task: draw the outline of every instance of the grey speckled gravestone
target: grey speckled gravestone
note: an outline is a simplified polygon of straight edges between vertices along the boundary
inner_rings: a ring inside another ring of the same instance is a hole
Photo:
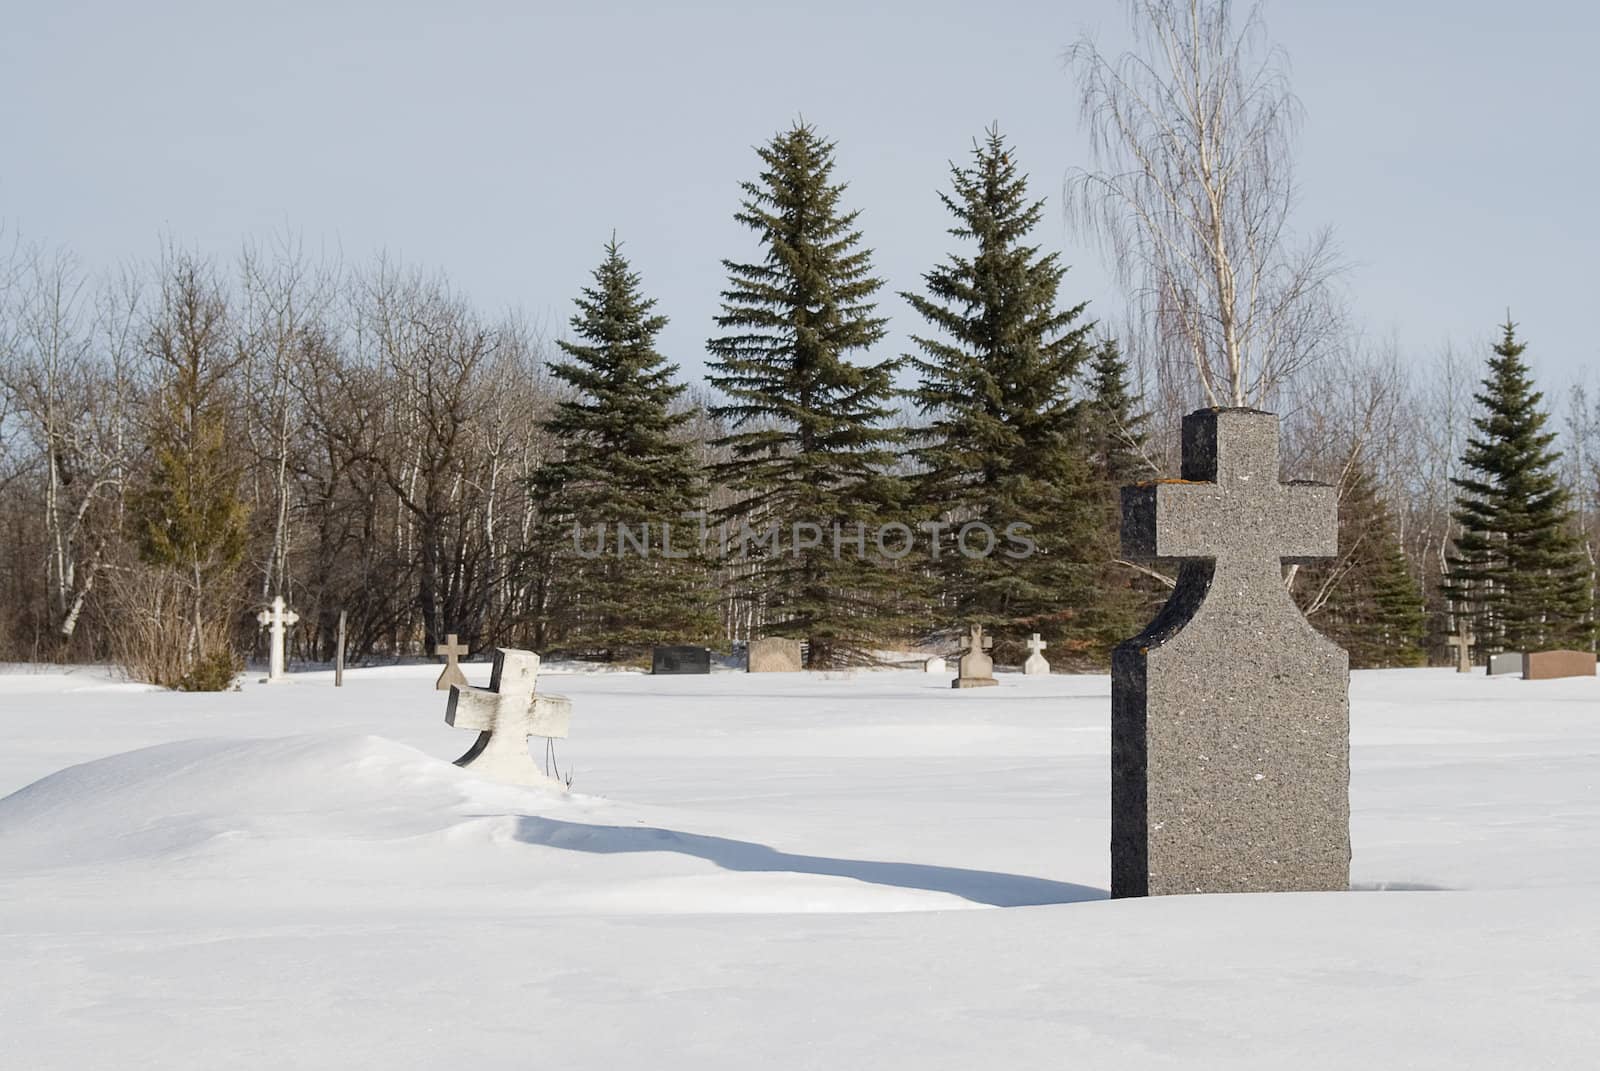
[[[1112,785],[1112,895],[1116,897],[1182,893],[1348,889],[1349,827],[1348,658],[1344,651],[1311,628],[1283,585],[1282,564],[1311,561],[1336,554],[1336,501],[1334,488],[1305,482],[1279,483],[1278,420],[1273,414],[1244,409],[1206,409],[1184,419],[1182,477],[1123,489],[1123,555],[1178,565],[1178,582],[1167,604],[1142,634],[1118,647],[1113,656]]]

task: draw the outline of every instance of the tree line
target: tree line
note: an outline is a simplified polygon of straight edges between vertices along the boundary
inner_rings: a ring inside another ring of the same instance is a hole
[[[142,679],[187,689],[224,687],[257,641],[253,610],[280,593],[300,612],[292,649],[301,660],[330,661],[340,613],[348,618],[347,656],[356,662],[426,653],[450,631],[476,649],[503,644],[626,662],[662,643],[801,637],[814,667],[854,664],[982,622],[1000,636],[999,658],[1017,659],[1027,633],[1040,632],[1058,664],[1094,668],[1162,602],[1172,571],[1118,556],[1119,487],[1176,472],[1180,416],[1198,404],[1254,404],[1283,414],[1285,472],[1339,488],[1339,556],[1286,571],[1285,582],[1312,621],[1351,651],[1354,666],[1412,665],[1443,658],[1445,636],[1470,628],[1481,651],[1593,644],[1599,409],[1574,386],[1559,437],[1509,321],[1484,359],[1448,350],[1424,359],[1365,342],[1333,297],[1326,235],[1296,248],[1289,230],[1285,89],[1236,46],[1258,28],[1233,26],[1218,5],[1136,5],[1172,84],[1210,85],[1213,99],[1183,100],[1138,80],[1163,73],[1148,63],[1126,69],[1083,46],[1074,54],[1100,159],[1068,184],[1084,233],[1104,236],[1131,294],[1126,307],[1101,318],[1066,292],[1067,265],[1036,238],[1045,209],[998,128],[980,136],[941,189],[952,251],[902,293],[920,320],[908,354],[883,353],[885,289],[829,140],[801,122],[763,144],[735,212],[755,251],[724,261],[727,283],[704,349],[709,388],[691,388],[656,341],[667,320],[616,238],[605,244],[564,335],[551,344],[516,316],[487,317],[443,277],[377,261],[351,270],[312,262],[288,239],[224,266],[171,246],[147,269],[91,277],[69,255],[23,251],[0,278],[0,658],[117,661]],[[1216,163],[1255,171],[1255,182],[1225,183]]]

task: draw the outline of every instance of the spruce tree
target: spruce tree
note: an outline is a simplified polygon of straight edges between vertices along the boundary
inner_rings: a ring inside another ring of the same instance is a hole
[[[1295,593],[1314,626],[1347,650],[1352,668],[1386,668],[1421,665],[1425,659],[1423,644],[1426,616],[1420,590],[1409,568],[1388,509],[1379,497],[1365,466],[1358,457],[1347,466],[1343,492],[1338,503],[1337,555],[1333,560],[1300,566]]]
[[[952,191],[939,197],[956,221],[949,231],[965,247],[924,275],[925,293],[904,295],[935,332],[912,338],[920,354],[910,358],[921,377],[912,397],[927,423],[912,454],[922,468],[919,498],[951,534],[972,523],[1002,532],[1010,525],[1025,525],[1033,553],[1013,553],[1012,547],[984,556],[967,556],[948,540],[940,551],[942,602],[954,623],[982,622],[1015,644],[1025,632],[1037,631],[1051,639],[1053,653],[1068,661],[1101,645],[1085,615],[1094,606],[1103,558],[1103,504],[1089,467],[1082,406],[1073,397],[1071,383],[1093,351],[1083,305],[1058,306],[1058,292],[1067,267],[1029,240],[1042,215],[1044,201],[1029,199],[1026,181],[998,130],[991,128],[966,167],[951,165]]]
[[[148,461],[131,490],[127,518],[139,560],[153,571],[157,590],[174,594],[173,604],[158,596],[154,606],[144,607],[163,634],[179,640],[180,651],[127,667],[154,683],[187,691],[220,691],[230,686],[241,664],[231,642],[241,593],[239,571],[246,552],[248,511],[239,494],[241,471],[229,432],[229,377],[237,367],[224,299],[202,264],[185,257],[173,265],[162,289],[162,306],[146,337],[145,350],[157,375],[148,424]]]
[[[684,516],[700,506],[702,487],[697,461],[680,430],[693,412],[674,408],[686,387],[672,381],[678,369],[657,351],[656,340],[668,318],[653,312],[656,302],[643,296],[641,282],[613,237],[593,275],[593,284],[582,291],[571,324],[575,340],[557,342],[568,359],[551,363],[551,374],[572,388],[573,397],[558,403],[544,427],[560,444],[560,457],[544,466],[535,477],[557,584],[552,600],[565,645],[614,658],[630,657],[656,643],[706,642],[715,631],[716,617],[705,564],[696,548],[696,526]]]
[[[1144,397],[1133,393],[1129,383],[1130,370],[1115,340],[1107,339],[1097,347],[1089,370],[1089,391],[1085,438],[1096,477],[1104,485],[1116,488],[1151,478],[1154,472],[1145,454],[1147,414],[1140,409]]]
[[[736,555],[750,557],[741,595],[761,607],[764,632],[809,640],[812,667],[864,660],[895,626],[895,567],[877,558],[876,529],[897,517],[901,488],[890,472],[900,434],[891,426],[894,360],[857,364],[848,359],[873,347],[885,334],[885,320],[876,314],[875,295],[881,286],[857,225],[858,212],[843,209],[844,184],[834,181],[834,145],[800,122],[757,150],[763,166],[759,178],[741,184],[745,197],[734,219],[757,234],[765,254],[759,262],[723,261],[729,281],[716,322],[723,333],[708,341],[712,383],[728,400],[710,411],[730,430],[714,444],[728,453],[714,472],[735,498],[727,513]],[[759,551],[746,534],[765,539]]]
[[[1096,599],[1081,617],[1084,635],[1092,642],[1093,662],[1108,663],[1111,649],[1140,630],[1165,600],[1171,589],[1120,561],[1121,489],[1155,475],[1145,453],[1147,414],[1141,410],[1142,396],[1135,394],[1129,384],[1130,371],[1115,340],[1106,339],[1097,346],[1088,374],[1089,385],[1083,433],[1092,475],[1092,487],[1099,509],[1095,547],[1101,564]]]
[[[1590,610],[1592,580],[1573,532],[1567,494],[1555,469],[1561,454],[1551,448],[1556,436],[1543,430],[1548,419],[1541,407],[1542,393],[1535,390],[1513,322],[1505,323],[1480,393],[1474,397],[1481,408],[1461,461],[1466,474],[1453,480],[1459,492],[1455,517],[1461,528],[1449,559],[1445,592],[1458,614],[1471,620],[1480,652],[1534,649],[1591,645],[1593,632]]]
[[[1402,544],[1390,525],[1381,532],[1384,550],[1374,569],[1369,585],[1374,613],[1374,628],[1362,652],[1364,665],[1380,668],[1421,666],[1426,662],[1425,641],[1427,616],[1420,587],[1412,574]],[[1351,665],[1358,665],[1353,650]]]

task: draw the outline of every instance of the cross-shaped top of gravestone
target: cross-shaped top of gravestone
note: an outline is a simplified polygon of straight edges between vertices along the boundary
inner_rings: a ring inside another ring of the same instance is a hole
[[[978,652],[990,650],[993,646],[993,638],[985,634],[982,624],[975,624],[970,627],[966,650],[970,652]]]
[[[1471,666],[1471,649],[1477,641],[1464,619],[1459,624],[1457,632],[1446,638],[1446,645],[1456,649],[1458,672],[1470,672]]]
[[[1332,487],[1307,481],[1279,482],[1278,424],[1275,416],[1253,410],[1230,409],[1202,412],[1211,419],[1184,421],[1181,478],[1141,484],[1125,493],[1122,526],[1123,553],[1131,558],[1150,558],[1204,563],[1214,571],[1206,598],[1209,604],[1228,603],[1242,609],[1272,591],[1283,592],[1281,564],[1307,563],[1337,554],[1336,497]]]
[[[293,610],[287,610],[283,596],[275,596],[269,609],[264,609],[257,614],[257,620],[260,625],[271,627],[275,633],[298,622],[298,616]]]
[[[436,690],[447,690],[454,685],[468,687],[468,682],[458,664],[458,658],[469,653],[468,647],[458,642],[457,633],[448,633],[447,642],[436,646],[436,654],[446,658],[446,664],[436,681]]]
[[[1038,654],[1048,647],[1047,643],[1041,640],[1039,633],[1033,633],[1027,644],[1027,648],[1031,654]]]
[[[542,784],[550,781],[528,753],[528,737],[566,738],[570,724],[571,704],[567,697],[536,693],[536,682],[541,659],[534,652],[512,649],[496,650],[490,685],[488,689],[452,686],[445,719],[450,726],[479,730],[478,740],[455,764],[492,778],[519,784]]]

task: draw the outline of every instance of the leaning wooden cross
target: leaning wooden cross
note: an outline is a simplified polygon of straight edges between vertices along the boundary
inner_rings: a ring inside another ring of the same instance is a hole
[[[1123,489],[1122,544],[1126,557],[1163,560],[1179,569],[1171,599],[1141,635],[1117,647],[1112,659],[1112,895],[1347,889],[1349,857],[1348,656],[1308,624],[1285,587],[1282,564],[1317,560],[1336,554],[1336,490],[1323,484],[1279,481],[1278,421],[1273,414],[1243,409],[1205,409],[1183,420],[1182,477]]]
[[[492,779],[523,785],[547,785],[555,783],[531,757],[528,746],[529,737],[567,738],[571,715],[571,701],[565,696],[536,693],[536,681],[541,658],[534,652],[512,649],[496,649],[490,685],[487,689],[452,685],[445,720],[450,726],[478,730],[478,740],[455,764]]]

